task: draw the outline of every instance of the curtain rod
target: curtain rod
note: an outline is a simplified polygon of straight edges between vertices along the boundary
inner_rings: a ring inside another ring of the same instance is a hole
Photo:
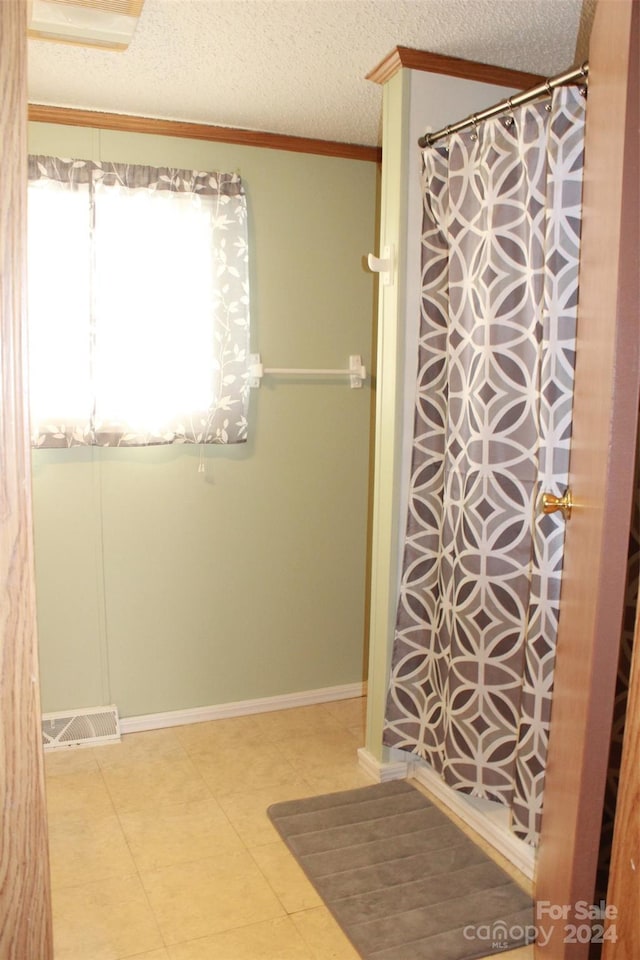
[[[589,63],[585,61],[581,66],[570,70],[548,79],[537,85],[496,104],[478,113],[473,114],[458,122],[432,133],[425,134],[418,141],[419,147],[424,148],[432,145],[438,140],[451,134],[476,125],[480,122],[500,113],[538,98],[544,95],[551,95],[552,90],[556,87],[574,82],[582,78],[586,80],[589,72]]]

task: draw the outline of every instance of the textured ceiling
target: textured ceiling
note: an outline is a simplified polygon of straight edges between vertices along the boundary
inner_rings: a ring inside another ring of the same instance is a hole
[[[133,41],[126,52],[111,52],[29,39],[29,99],[35,103],[182,120],[369,145],[380,144],[381,90],[364,78],[397,44],[551,76],[574,64],[583,0],[146,0]]]

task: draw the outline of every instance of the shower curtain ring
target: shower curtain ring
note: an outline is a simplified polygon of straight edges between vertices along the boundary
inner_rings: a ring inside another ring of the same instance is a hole
[[[580,95],[586,98],[588,91],[588,61],[584,61],[581,66],[581,74],[584,79],[584,83],[579,86]]]
[[[553,97],[553,89],[551,86],[550,81],[548,78],[545,82],[545,86],[549,97]],[[545,110],[551,113],[552,107],[550,103],[545,104]]]
[[[504,123],[507,128],[511,127],[515,123],[514,110],[512,99],[508,98],[506,101],[507,106],[510,113],[510,116],[505,117]]]
[[[470,137],[471,140],[476,141],[478,140],[478,119],[476,114],[471,115],[471,122],[473,125],[473,131]]]

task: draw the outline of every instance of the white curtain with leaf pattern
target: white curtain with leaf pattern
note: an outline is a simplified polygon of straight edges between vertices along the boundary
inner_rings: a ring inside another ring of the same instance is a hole
[[[238,175],[32,156],[29,160],[28,230],[30,397],[33,442],[38,448],[81,445],[122,446],[175,443],[234,443],[247,439],[249,321],[249,294],[246,196]]]

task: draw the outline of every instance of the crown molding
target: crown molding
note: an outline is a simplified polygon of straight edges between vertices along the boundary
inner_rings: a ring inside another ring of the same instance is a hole
[[[125,114],[110,113],[29,103],[28,116],[29,121],[156,135],[229,143],[248,146],[380,163],[381,159],[381,149],[377,147],[293,136],[183,121],[170,120]]]
[[[405,47],[397,45],[380,64],[367,74],[366,79],[379,84],[384,84],[403,68],[418,70],[503,86],[523,89],[543,82],[545,77],[535,74]]]

